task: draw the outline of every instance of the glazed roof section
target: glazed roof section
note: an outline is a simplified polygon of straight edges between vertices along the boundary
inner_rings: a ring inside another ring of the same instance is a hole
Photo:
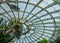
[[[42,1],[42,0],[18,0],[19,3],[18,3],[18,6],[20,8],[19,14],[20,16],[19,17],[23,17],[32,23],[34,23],[35,27],[36,27],[35,33],[33,35],[30,35],[30,33],[21,37],[21,39],[20,38],[21,42],[25,43],[26,42],[27,43],[30,41],[30,42],[35,43],[35,42],[33,42],[33,41],[39,41],[37,39],[43,38],[42,37],[46,37],[47,39],[51,39],[52,37],[53,36],[55,31],[53,31],[57,29],[58,30],[60,28],[60,5],[58,3],[55,3],[55,0],[53,1],[53,0],[44,0]],[[12,15],[14,13],[16,17],[18,17],[17,13],[18,14],[18,12],[17,11],[14,11],[12,12],[8,5],[5,3],[5,0],[3,1],[3,4],[0,4],[0,14],[2,15],[0,17],[3,17],[4,19],[6,19],[6,20],[11,19],[11,17],[14,17]],[[17,2],[16,0],[11,0],[10,2],[11,2],[10,4],[14,4],[14,5],[17,5],[16,3],[13,2]],[[28,41],[27,39],[29,39]],[[25,41],[25,42],[22,41]],[[10,14],[8,15],[8,14]],[[23,15],[25,15],[23,16]],[[34,37],[32,38],[32,37]],[[33,39],[31,40],[31,39]],[[32,41],[32,40],[34,40]],[[10,15],[10,16],[9,15]],[[11,16],[11,17],[10,16]],[[40,37],[41,36],[41,37]],[[26,42],[27,41],[27,42]]]

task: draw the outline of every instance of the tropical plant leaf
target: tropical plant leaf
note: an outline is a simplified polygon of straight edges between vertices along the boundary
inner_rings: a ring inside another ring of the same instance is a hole
[[[46,38],[41,38],[43,39],[37,42],[39,43],[48,43],[47,39]]]

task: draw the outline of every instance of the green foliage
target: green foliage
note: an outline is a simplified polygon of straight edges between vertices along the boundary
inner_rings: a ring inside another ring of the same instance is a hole
[[[54,40],[54,42],[59,43],[60,43],[60,35],[56,36],[56,39]]]
[[[59,35],[60,33],[60,29],[59,27],[56,31],[56,34]]]
[[[58,28],[58,30],[56,31],[56,35],[55,38],[57,38],[53,41],[56,43],[60,43],[60,28]]]
[[[60,4],[60,0],[53,0],[56,4]]]
[[[0,18],[0,25],[3,20],[3,18]]]
[[[43,39],[37,42],[39,43],[48,43],[47,39],[46,38],[41,38]]]
[[[6,36],[5,31],[0,31],[0,43],[10,43],[8,42],[12,41],[13,37],[12,38],[9,34],[7,35]]]
[[[12,41],[13,40],[13,36],[12,38],[8,33],[7,35],[5,32],[8,27],[9,26],[6,26],[3,22],[2,24],[3,20],[2,18],[0,21],[0,43],[8,43]]]

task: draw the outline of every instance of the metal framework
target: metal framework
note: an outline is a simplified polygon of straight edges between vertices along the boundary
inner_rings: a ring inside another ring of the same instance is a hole
[[[8,1],[5,0],[1,0],[0,2],[2,2],[2,3],[0,3],[0,8],[1,10],[0,10],[0,17],[3,17],[5,21],[6,20],[7,22],[6,23],[10,22],[12,19],[17,19],[18,18],[18,20],[23,19],[21,21],[23,20],[24,23],[23,24],[25,25],[23,26],[25,28],[26,27],[27,29],[23,29],[22,31],[23,31],[23,33],[26,32],[25,34],[22,34],[19,40],[15,39],[14,43],[17,43],[18,42],[18,43],[37,43],[38,40],[42,39],[44,36],[45,38],[49,39],[49,40],[53,38],[54,35],[55,35],[55,32],[59,30],[60,27],[60,4],[59,4],[60,3],[59,0],[35,0],[35,1],[32,1],[32,0],[17,0],[17,1],[11,0],[9,1],[10,4],[14,4],[14,5],[17,5],[20,9],[17,11],[12,10],[12,8],[10,8],[10,6],[9,7],[7,3]],[[56,1],[58,1],[56,2]],[[9,9],[7,10],[7,9]],[[28,28],[30,28],[28,29]],[[27,32],[26,31],[27,30]],[[48,1],[49,1],[49,2]],[[27,25],[27,26],[26,26]],[[29,30],[30,29],[30,30]]]

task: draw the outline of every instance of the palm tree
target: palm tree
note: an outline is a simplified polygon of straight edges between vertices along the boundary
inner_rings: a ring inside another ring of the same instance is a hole
[[[23,23],[18,21],[18,19],[15,19],[11,20],[11,22],[7,25],[9,25],[7,31],[6,29],[6,34],[11,34],[12,33],[14,37],[17,37],[15,38],[19,39],[22,33]],[[9,26],[10,26],[10,27],[9,28]]]

